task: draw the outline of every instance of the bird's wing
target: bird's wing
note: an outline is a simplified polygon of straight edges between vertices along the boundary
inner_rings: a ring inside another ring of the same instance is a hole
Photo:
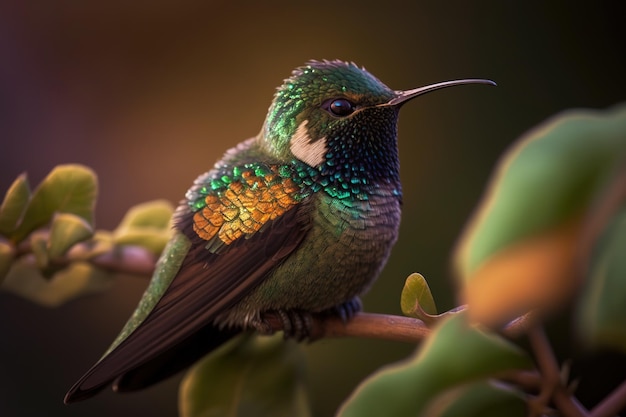
[[[72,402],[88,398],[115,380],[148,364],[163,365],[164,358],[172,358],[172,352],[193,338],[200,332],[206,338],[216,337],[215,343],[204,341],[207,351],[231,337],[227,330],[222,331],[212,324],[215,317],[232,306],[256,286],[278,265],[300,245],[308,229],[309,202],[292,198],[298,190],[290,187],[267,194],[267,189],[272,180],[236,191],[240,196],[239,202],[233,205],[234,195],[215,197],[210,193],[206,197],[206,207],[193,213],[185,207],[176,227],[192,241],[180,268],[154,307],[134,330],[114,343],[113,347],[68,392],[65,401]],[[254,200],[247,210],[240,210],[239,216],[234,215],[233,207],[248,202],[247,198]],[[254,218],[254,223],[243,224],[249,215]],[[216,212],[220,212],[221,219],[217,219]],[[172,373],[167,371],[160,379]],[[129,389],[133,389],[133,383],[129,383]],[[187,366],[190,361],[182,359]],[[233,190],[232,182],[228,189]]]

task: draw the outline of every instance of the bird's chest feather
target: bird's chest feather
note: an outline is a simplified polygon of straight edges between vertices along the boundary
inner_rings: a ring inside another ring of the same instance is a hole
[[[324,310],[345,302],[365,292],[376,278],[386,262],[392,247],[396,240],[400,221],[400,197],[392,186],[379,188],[366,199],[338,198],[332,193],[319,192],[310,200],[312,225],[299,248],[291,255],[249,296],[243,299],[235,309],[238,315],[245,313],[246,318],[261,311],[278,308],[287,309],[291,308],[314,312]]]
[[[350,300],[366,291],[382,269],[396,240],[400,218],[400,184],[393,179],[371,182],[367,179],[354,179],[348,176],[333,177],[320,175],[319,171],[298,163],[269,165],[250,163],[240,166],[224,166],[199,178],[188,194],[188,206],[191,210],[193,228],[189,230],[197,245],[218,256],[236,245],[246,246],[256,234],[265,234],[277,227],[298,227],[301,231],[301,240],[256,286],[219,318],[220,322],[230,324],[244,324],[263,311],[278,309],[297,309],[313,312],[325,310]],[[297,222],[288,226],[280,222],[281,217],[297,211]],[[264,248],[246,256],[263,256]]]

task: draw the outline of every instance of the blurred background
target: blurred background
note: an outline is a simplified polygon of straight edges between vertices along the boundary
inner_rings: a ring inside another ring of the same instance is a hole
[[[386,269],[364,301],[367,311],[400,314],[399,297],[405,278],[412,272],[423,273],[431,285],[440,311],[455,306],[449,259],[454,243],[480,197],[486,181],[499,155],[522,133],[548,117],[570,107],[607,108],[625,99],[626,59],[624,13],[618,2],[597,1],[584,3],[488,1],[475,5],[470,2],[347,1],[343,2],[241,2],[166,0],[128,2],[120,1],[7,1],[0,2],[0,190],[3,194],[17,175],[26,171],[33,187],[57,164],[72,162],[88,165],[99,174],[100,192],[96,211],[98,228],[114,229],[129,206],[159,197],[178,203],[195,177],[210,168],[226,149],[259,131],[276,86],[296,67],[311,59],[344,59],[361,64],[393,89],[406,89],[444,80],[473,77],[494,79],[499,87],[469,86],[449,89],[422,97],[403,108],[399,126],[404,202],[402,233]],[[0,416],[47,416],[176,415],[177,378],[135,395],[118,395],[106,391],[89,401],[66,407],[61,402],[66,389],[103,353],[135,306],[147,282],[143,277],[118,276],[111,292],[74,301],[58,309],[47,309],[5,293],[0,293]],[[330,415],[361,379],[384,364],[406,357],[415,347],[396,343],[364,340],[323,340],[306,347],[313,407],[317,416]]]

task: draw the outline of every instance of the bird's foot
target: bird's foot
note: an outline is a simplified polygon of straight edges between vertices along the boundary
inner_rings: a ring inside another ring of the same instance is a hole
[[[314,316],[323,319],[333,317],[339,318],[343,323],[347,322],[359,312],[362,310],[362,303],[358,297],[354,297],[353,299],[341,304],[322,311],[318,313],[311,313],[306,311],[294,309],[284,310],[285,309],[270,310],[263,313],[255,320],[250,323],[258,332],[268,335],[280,330],[284,332],[285,339],[291,338],[297,341],[302,341],[308,338],[311,342],[322,335],[314,333]]]
[[[329,316],[337,317],[341,319],[344,324],[347,322],[359,312],[362,311],[362,303],[359,297],[355,297],[348,301],[324,311],[323,314]]]
[[[311,313],[299,310],[280,310],[271,310],[261,314],[258,320],[251,323],[256,330],[263,334],[272,334],[279,330],[283,330],[285,339],[291,338],[300,341],[310,337],[313,329],[313,318]]]
[[[311,336],[313,325],[313,318],[311,313],[297,310],[278,310],[277,312],[281,319],[283,326],[283,330],[285,339],[292,338],[299,342]]]

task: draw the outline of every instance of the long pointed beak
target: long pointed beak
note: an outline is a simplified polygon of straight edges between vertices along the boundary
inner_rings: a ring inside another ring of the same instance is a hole
[[[418,96],[440,89],[459,85],[470,84],[484,84],[496,86],[497,84],[491,80],[483,79],[463,79],[459,80],[454,80],[437,83],[414,89],[403,91],[396,91],[396,96],[386,103],[382,105],[396,106],[406,102]]]

